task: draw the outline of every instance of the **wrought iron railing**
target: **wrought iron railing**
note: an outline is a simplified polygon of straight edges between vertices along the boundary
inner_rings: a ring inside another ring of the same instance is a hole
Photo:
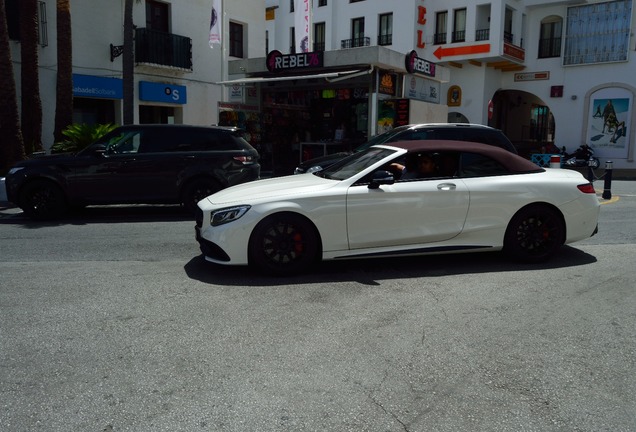
[[[513,33],[506,31],[504,31],[504,41],[512,44],[513,42],[513,37],[514,37]]]
[[[452,42],[465,42],[465,31],[463,30],[461,31],[454,31],[452,34]]]
[[[476,31],[476,41],[480,41],[489,40],[490,36],[489,34],[490,30],[491,29],[481,29]]]
[[[154,30],[143,28],[137,28],[135,31],[135,59],[136,63],[157,64],[155,65],[169,66],[188,70],[192,70],[192,42],[190,38]]]
[[[391,45],[392,43],[392,33],[390,34],[382,34],[378,36],[378,45],[381,46]]]
[[[435,45],[444,44],[447,42],[447,33],[445,32],[443,33],[435,33],[434,36],[434,43]]]
[[[357,38],[342,40],[341,43],[341,48],[346,49],[344,48],[349,48],[366,46],[370,46],[370,37],[359,37],[361,38]]]

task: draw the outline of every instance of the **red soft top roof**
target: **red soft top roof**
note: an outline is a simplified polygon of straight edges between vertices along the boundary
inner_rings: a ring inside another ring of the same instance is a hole
[[[481,154],[489,157],[495,160],[510,171],[515,173],[532,172],[540,172],[545,170],[532,162],[508,151],[493,145],[467,141],[441,140],[412,140],[410,141],[401,141],[388,143],[383,145],[406,149],[409,153],[422,152],[426,152],[431,153],[444,151],[465,152]]]

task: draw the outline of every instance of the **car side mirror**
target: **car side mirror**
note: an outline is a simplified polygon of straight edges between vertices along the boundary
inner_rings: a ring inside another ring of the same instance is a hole
[[[378,189],[382,185],[390,185],[395,183],[394,175],[390,172],[385,170],[380,170],[373,173],[372,179],[368,187],[370,189]]]
[[[106,145],[104,144],[96,144],[91,147],[92,154],[96,156],[104,156],[106,153]]]

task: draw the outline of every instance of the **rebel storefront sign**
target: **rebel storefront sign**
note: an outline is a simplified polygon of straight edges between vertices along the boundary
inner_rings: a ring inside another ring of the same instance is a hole
[[[279,51],[275,50],[269,53],[266,60],[267,68],[270,72],[277,72],[297,69],[318,68],[323,66],[323,52],[311,52],[292,54],[283,54]]]
[[[430,62],[424,59],[418,57],[417,52],[413,50],[408,54],[406,55],[405,62],[405,67],[408,72],[412,74],[416,73],[432,77],[436,76],[435,75],[435,63]]]

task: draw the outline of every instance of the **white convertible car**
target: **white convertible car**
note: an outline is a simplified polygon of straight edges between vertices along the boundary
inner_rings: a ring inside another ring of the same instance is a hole
[[[231,187],[199,201],[196,221],[196,238],[207,261],[231,265],[253,265],[265,272],[275,274],[297,273],[322,260],[502,250],[515,259],[536,262],[548,259],[564,244],[587,238],[596,233],[600,204],[592,185],[578,172],[564,169],[544,169],[523,158],[493,146],[469,142],[427,140],[401,142],[375,146],[347,158],[321,172],[262,180]],[[434,160],[434,173],[404,175],[412,160],[425,155]]]

